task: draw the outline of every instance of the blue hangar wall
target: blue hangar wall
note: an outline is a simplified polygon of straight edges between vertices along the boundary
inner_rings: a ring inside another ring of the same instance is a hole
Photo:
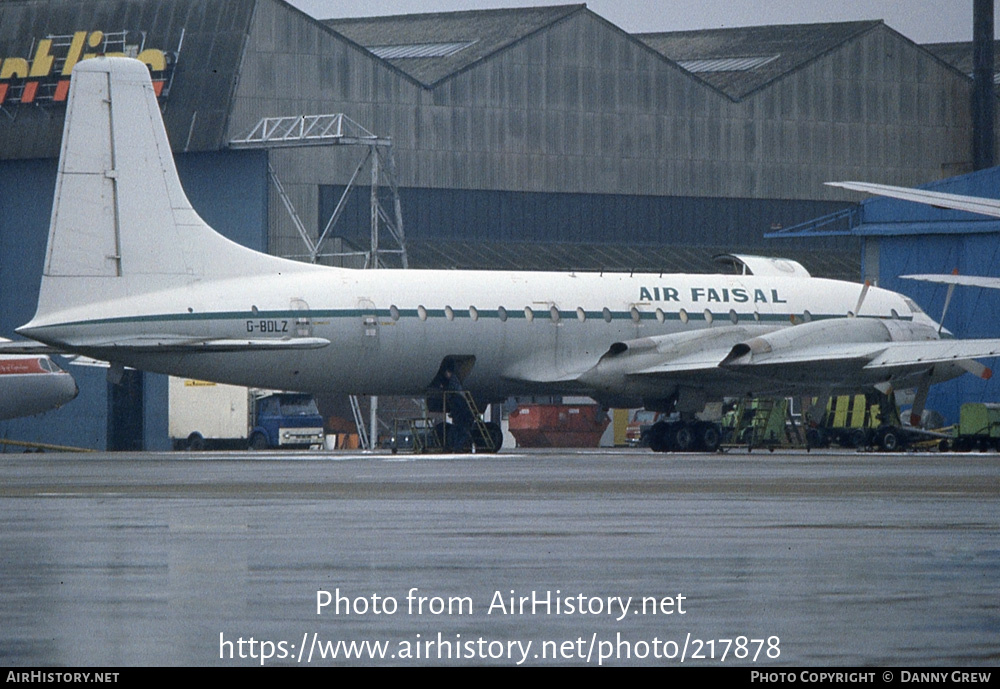
[[[399,187],[407,240],[437,240],[600,243],[646,245],[719,246],[759,246],[765,251],[762,236],[776,220],[788,226],[845,208],[844,202],[832,201],[680,197]],[[370,240],[370,187],[359,185],[346,202],[335,234],[364,248]],[[343,185],[321,185],[319,192],[319,231],[333,212],[345,189]],[[800,248],[845,248],[842,238],[785,243]]]
[[[133,372],[126,376],[126,387],[113,389],[107,381],[106,368],[65,364],[67,360],[56,356],[56,361],[73,375],[81,392],[77,398],[62,408],[36,416],[0,422],[0,438],[99,449],[134,447],[152,450],[170,449],[167,434],[167,383],[165,375]],[[34,314],[45,252],[57,166],[56,160],[18,160],[0,162],[0,336],[15,337],[14,328],[27,322]],[[267,251],[268,185],[266,152],[261,150],[179,154],[175,156],[181,181],[195,209],[212,226],[232,240],[258,250]]]
[[[950,273],[955,269],[965,275],[1000,276],[1000,220],[892,199],[869,199],[862,204],[863,222],[853,233],[863,237],[865,242],[878,241],[877,272],[880,286],[903,293],[916,301],[932,319],[940,320],[947,291],[947,286],[902,279],[898,276],[916,273]],[[958,286],[942,324],[958,338],[1000,338],[1000,290],[965,287]],[[960,405],[965,402],[1000,402],[1000,358],[982,361],[997,372],[997,376],[985,381],[969,374],[932,388],[926,407],[943,413],[948,422],[957,422]],[[996,198],[1000,197],[1000,167],[923,185],[925,189],[958,194]],[[867,275],[872,267],[865,266]]]

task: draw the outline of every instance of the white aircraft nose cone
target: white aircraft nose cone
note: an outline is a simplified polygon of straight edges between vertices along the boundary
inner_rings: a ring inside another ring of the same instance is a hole
[[[57,408],[74,399],[80,393],[73,376],[63,370],[42,372],[39,368],[38,372],[20,373],[6,373],[0,376],[0,419],[10,419],[37,414]]]

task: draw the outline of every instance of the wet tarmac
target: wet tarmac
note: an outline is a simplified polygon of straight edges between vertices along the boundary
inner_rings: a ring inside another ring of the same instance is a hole
[[[936,665],[991,666],[1000,661],[1000,461],[997,454],[733,453],[708,456],[596,450],[437,457],[342,454],[0,454],[0,666],[549,664],[594,665]]]

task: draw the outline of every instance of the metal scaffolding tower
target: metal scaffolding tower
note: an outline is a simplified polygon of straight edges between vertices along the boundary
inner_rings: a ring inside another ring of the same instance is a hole
[[[386,267],[388,256],[397,256],[402,268],[408,267],[402,218],[391,138],[377,136],[343,114],[328,114],[262,118],[244,138],[230,140],[229,147],[235,149],[293,147],[324,145],[341,145],[364,146],[367,150],[355,169],[330,218],[315,240],[306,229],[272,166],[268,165],[270,178],[307,249],[309,261],[313,263],[324,257],[364,256],[366,267]],[[346,206],[348,200],[366,166],[370,166],[370,247],[368,251],[322,252],[323,245],[331,235]],[[392,241],[387,248],[382,242],[382,228],[387,230]],[[382,186],[388,187],[389,199],[383,199]]]

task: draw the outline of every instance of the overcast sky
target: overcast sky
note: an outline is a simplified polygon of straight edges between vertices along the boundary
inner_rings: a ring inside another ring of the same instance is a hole
[[[972,0],[591,0],[586,3],[589,9],[628,32],[633,33],[775,24],[829,22],[882,19],[891,27],[917,43],[972,41]],[[292,4],[318,19],[481,9],[574,4],[564,0],[291,0]]]

